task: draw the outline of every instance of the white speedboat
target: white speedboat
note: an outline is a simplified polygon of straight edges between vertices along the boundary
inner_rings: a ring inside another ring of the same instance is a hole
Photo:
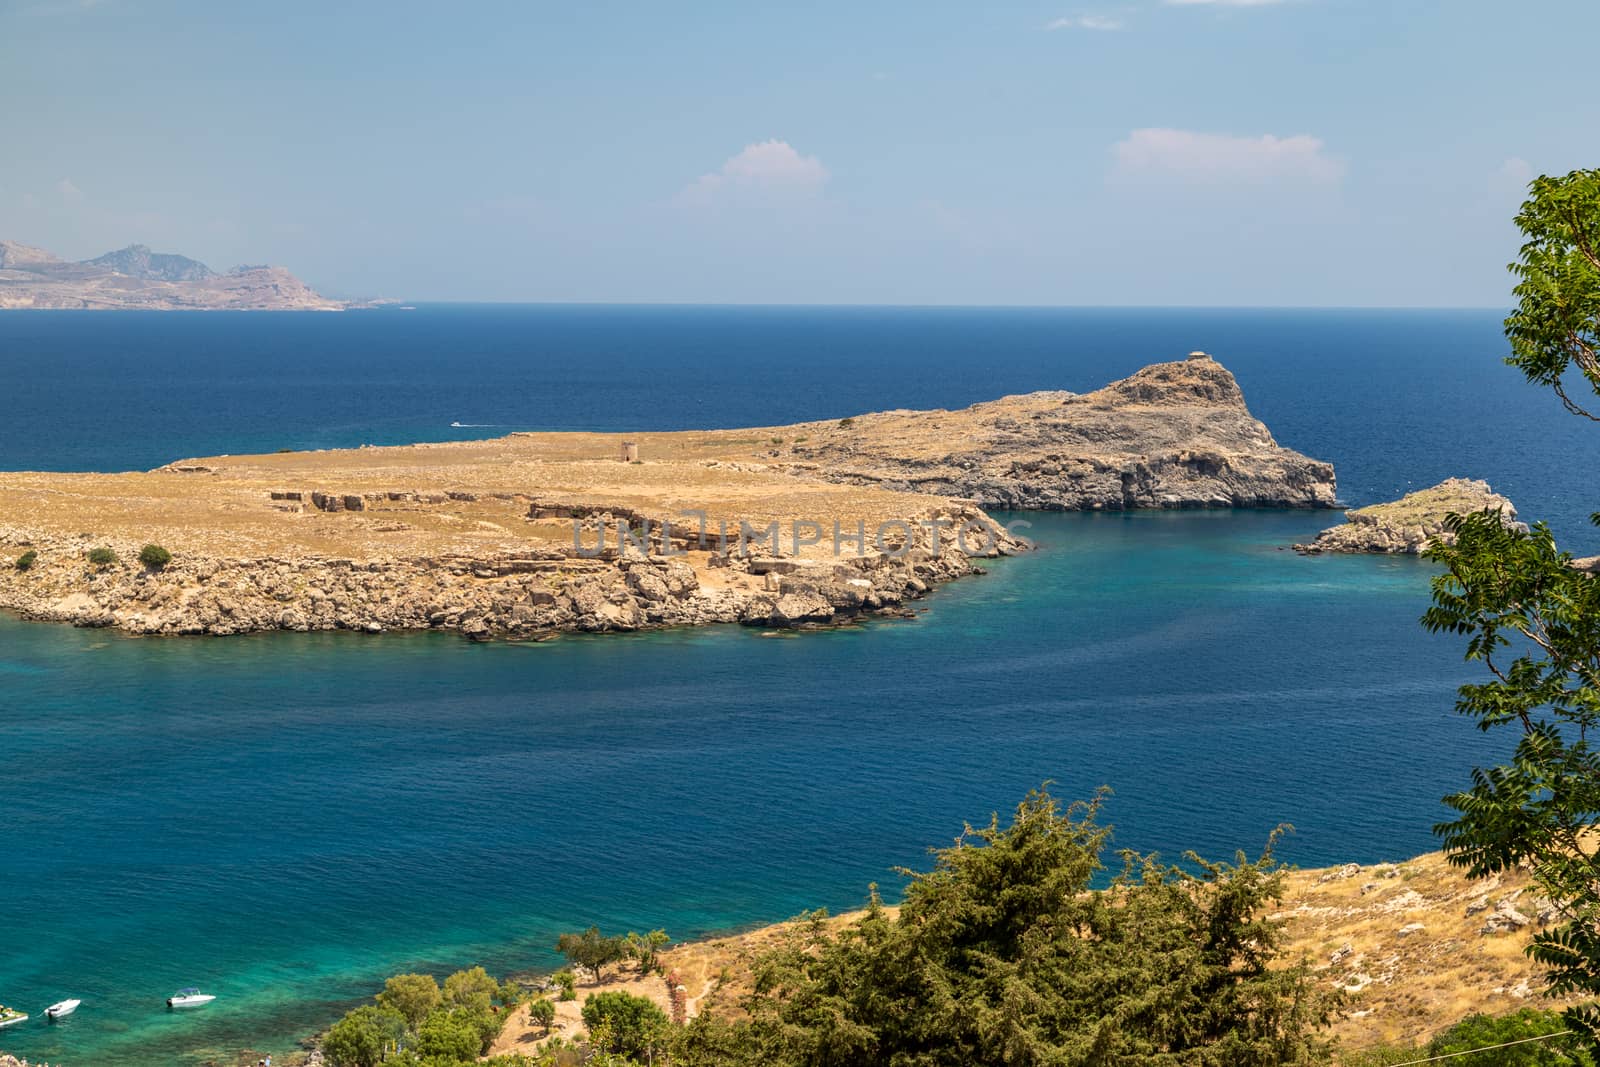
[[[12,1026],[26,1021],[30,1018],[28,1014],[0,1005],[0,1028]]]
[[[191,987],[182,989],[167,999],[166,1003],[169,1008],[185,1008],[202,1006],[216,999],[214,995],[205,994],[196,988]]]
[[[46,1007],[45,1014],[47,1020],[53,1021],[72,1013],[82,1004],[80,999],[68,999]]]

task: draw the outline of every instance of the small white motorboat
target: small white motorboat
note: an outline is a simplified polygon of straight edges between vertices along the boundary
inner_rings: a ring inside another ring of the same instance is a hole
[[[12,1026],[26,1021],[30,1018],[28,1014],[0,1005],[0,1028]]]
[[[167,999],[166,1003],[169,1008],[185,1008],[202,1006],[216,999],[214,995],[202,993],[198,988],[189,987],[182,989]]]
[[[73,1013],[81,1004],[81,999],[68,999],[46,1007],[45,1014],[47,1020],[52,1021]]]

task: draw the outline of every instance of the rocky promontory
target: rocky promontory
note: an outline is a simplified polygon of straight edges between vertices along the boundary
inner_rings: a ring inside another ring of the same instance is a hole
[[[893,411],[855,416],[836,425],[817,423],[788,429],[810,431],[808,436],[789,438],[770,455],[795,469],[827,479],[971,498],[984,507],[1020,510],[1108,510],[1224,507],[1333,508],[1336,482],[1332,466],[1278,445],[1265,425],[1251,415],[1235,377],[1215,359],[1197,351],[1187,359],[1150,365],[1129,377],[1090,393],[1042,392],[1007,397],[956,411]]]
[[[1296,551],[1308,554],[1327,552],[1418,555],[1435,542],[1452,544],[1455,536],[1447,529],[1446,520],[1450,514],[1467,514],[1490,510],[1499,511],[1503,522],[1526,530],[1525,525],[1516,522],[1516,509],[1508,499],[1494,492],[1486,481],[1451,478],[1435,486],[1408,494],[1399,500],[1346,511],[1346,524],[1323,530],[1312,543],[1293,545]]]
[[[0,606],[33,618],[152,634],[233,634],[264,630],[448,629],[474,637],[524,637],[722,622],[768,627],[827,626],[876,613],[898,613],[939,583],[974,573],[976,561],[1026,550],[1027,543],[984,512],[983,504],[1022,508],[1327,506],[1334,496],[1332,467],[1280,447],[1248,412],[1231,373],[1204,357],[1155,365],[1093,394],[1039,393],[1006,398],[954,412],[889,412],[783,427],[626,435],[527,431],[492,440],[182,460],[153,471],[121,474],[0,473]],[[153,260],[149,269],[184,275],[188,264]]]

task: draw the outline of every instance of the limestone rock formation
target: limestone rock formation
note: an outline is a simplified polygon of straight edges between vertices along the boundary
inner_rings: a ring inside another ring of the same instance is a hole
[[[1201,352],[1185,360],[1155,364],[1092,393],[1042,392],[1004,398],[957,411],[894,411],[856,416],[836,424],[807,424],[808,434],[780,454],[795,467],[828,479],[972,498],[984,507],[1026,510],[1120,510],[1142,508],[1267,507],[1333,507],[1336,482],[1332,466],[1278,445],[1267,428],[1250,414],[1236,379],[1224,366]]]
[[[926,595],[935,585],[974,573],[971,557],[947,542],[935,552],[928,529],[920,529],[903,551],[873,551],[824,560],[786,560],[792,573],[762,583],[762,559],[735,554],[719,557],[716,580],[708,580],[707,552],[668,556],[612,553],[605,559],[580,558],[568,547],[523,550],[523,558],[455,556],[369,560],[290,555],[231,558],[179,556],[163,569],[150,569],[136,563],[137,545],[110,542],[118,561],[98,566],[87,562],[87,541],[74,537],[21,535],[0,526],[0,557],[33,550],[37,560],[24,571],[0,562],[0,604],[28,618],[153,635],[229,635],[271,630],[346,630],[373,633],[394,629],[450,629],[470,638],[533,638],[561,632],[624,632],[667,626],[731,623],[780,628],[826,626],[885,611]],[[1024,545],[974,508],[946,517],[981,524],[989,534],[984,555],[1019,552]]]
[[[1408,494],[1397,501],[1346,511],[1346,524],[1325,530],[1311,543],[1293,545],[1296,551],[1309,554],[1328,552],[1394,554],[1419,554],[1434,542],[1453,543],[1453,535],[1445,528],[1445,518],[1451,514],[1465,514],[1486,510],[1500,510],[1502,521],[1525,530],[1527,526],[1515,522],[1516,509],[1508,499],[1494,492],[1486,481],[1450,478],[1436,486]]]
[[[82,262],[65,262],[45,250],[0,240],[0,309],[36,308],[87,309],[339,310],[351,305],[321,296],[282,267],[241,267],[225,273],[214,272],[204,264],[181,255],[153,252],[144,245],[134,245]]]
[[[1017,553],[1028,547],[982,510],[981,504],[1044,509],[1235,506],[1327,507],[1334,495],[1332,467],[1281,447],[1247,409],[1231,373],[1204,356],[1153,366],[1092,394],[1042,393],[1006,398],[955,412],[891,412],[778,428],[628,434],[518,433],[492,440],[180,460],[143,474],[0,472],[0,606],[34,617],[153,634],[232,634],[268,629],[450,629],[476,639],[720,622],[800,628],[834,624],[874,613],[897,613],[941,583],[976,572],[972,560]],[[133,562],[145,544],[161,545],[173,558],[165,568],[144,569]],[[623,440],[637,445],[639,461],[617,462]],[[89,562],[95,548],[111,548],[116,561]]]

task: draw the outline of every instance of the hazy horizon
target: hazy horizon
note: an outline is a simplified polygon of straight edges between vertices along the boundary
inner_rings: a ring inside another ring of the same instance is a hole
[[[8,167],[0,179],[0,235],[79,260],[136,242],[226,269],[241,262],[281,264],[328,295],[427,302],[1020,307],[1502,307],[1519,238],[1512,220],[1531,176],[1594,165],[1600,115],[1590,104],[1585,46],[1600,30],[1600,5],[1554,0],[1534,19],[1512,19],[1486,0],[1133,0],[1099,3],[1026,2],[974,9],[952,2],[768,9],[713,2],[682,11],[629,2],[565,7],[488,3],[446,12],[426,4],[276,5],[270,13],[177,0],[17,0],[0,6],[0,93],[30,103],[7,114]]]

